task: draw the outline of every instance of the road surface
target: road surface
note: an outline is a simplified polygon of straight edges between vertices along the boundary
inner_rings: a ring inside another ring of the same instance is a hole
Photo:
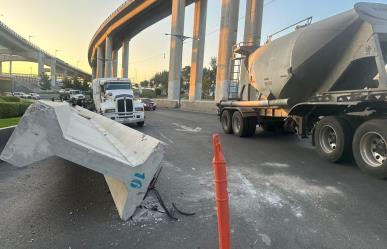
[[[0,163],[0,248],[127,248],[150,249],[168,248],[175,249],[217,249],[217,232],[212,169],[212,155],[211,134],[221,131],[217,116],[166,110],[147,113],[146,127],[139,129],[167,143],[168,147],[157,187],[168,207],[173,201],[181,210],[197,212],[195,216],[187,217],[176,214],[180,221],[172,221],[164,214],[152,195],[146,199],[143,208],[138,210],[133,220],[126,222],[120,221],[103,176],[58,158],[52,158],[23,169],[17,169],[5,163]],[[259,130],[253,139],[243,139],[230,135],[221,135],[228,168],[233,248],[387,248],[387,203],[386,199],[387,181],[374,179],[360,172],[353,164],[339,165],[328,163],[320,159],[307,140],[300,140],[296,136],[265,133]]]

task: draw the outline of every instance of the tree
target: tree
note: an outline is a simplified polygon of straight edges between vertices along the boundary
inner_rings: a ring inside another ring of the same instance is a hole
[[[211,99],[214,97],[216,80],[217,68],[217,62],[215,57],[212,57],[210,61],[210,67],[208,68],[204,68],[203,71],[203,76],[202,91],[202,95],[204,99]]]
[[[182,77],[181,92],[184,93],[188,93],[189,89],[190,76],[191,72],[191,67],[189,66],[185,66],[182,70]]]
[[[169,72],[167,71],[163,71],[158,73],[157,73],[152,77],[151,82],[154,82],[155,87],[161,89],[162,95],[166,95],[167,94],[168,84]]]
[[[41,89],[44,90],[50,90],[51,88],[51,83],[47,74],[43,73],[42,73],[40,77],[41,79],[40,84],[39,84]]]
[[[73,85],[71,81],[68,77],[65,77],[63,80],[63,87],[66,88],[70,88],[68,89],[73,88]]]
[[[73,80],[73,88],[77,90],[83,90],[83,86],[82,82],[77,78],[79,77],[74,77]]]
[[[145,81],[140,82],[141,87],[145,88],[146,86],[147,88],[150,83],[148,80],[143,80]]]

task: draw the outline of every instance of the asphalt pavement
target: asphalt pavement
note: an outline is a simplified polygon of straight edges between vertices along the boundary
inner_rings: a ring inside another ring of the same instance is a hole
[[[212,168],[212,153],[211,137],[213,133],[220,132],[227,165],[229,183],[232,247],[240,249],[259,248],[387,248],[387,181],[378,180],[364,174],[352,163],[344,164],[331,164],[320,159],[308,140],[303,140],[293,135],[266,133],[258,129],[255,137],[245,139],[223,134],[217,116],[171,110],[159,110],[155,112],[147,112],[146,126],[138,129],[165,142],[168,146],[157,188],[169,208],[173,202],[181,209],[188,212],[196,212],[195,216],[188,217],[175,214],[180,220],[174,222],[168,218],[151,194],[131,220],[123,223],[119,218],[103,176],[82,167],[58,158],[51,158],[22,169],[17,168],[5,163],[0,163],[0,248],[86,248],[187,249],[217,249],[217,230]]]

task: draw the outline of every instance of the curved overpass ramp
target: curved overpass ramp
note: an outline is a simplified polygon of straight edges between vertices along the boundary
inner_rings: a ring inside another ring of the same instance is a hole
[[[51,74],[55,76],[51,78],[53,87],[56,83],[56,76],[57,72],[70,75],[83,77],[87,78],[90,77],[90,74],[83,71],[48,53],[27,40],[8,27],[4,23],[0,22],[0,69],[1,67],[1,62],[24,61],[34,62],[38,63],[39,75],[41,75],[44,71],[44,65],[51,67]]]

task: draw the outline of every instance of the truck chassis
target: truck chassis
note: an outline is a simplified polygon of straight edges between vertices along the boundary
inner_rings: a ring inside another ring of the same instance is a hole
[[[379,178],[387,178],[387,172],[387,89],[370,89],[368,90],[336,91],[330,91],[311,98],[306,102],[290,105],[288,100],[240,101],[221,101],[218,105],[218,112],[224,133],[233,134],[240,137],[250,137],[254,135],[258,124],[264,131],[280,131],[293,132],[304,138],[312,137],[312,143],[321,157],[332,162],[340,162],[348,160],[353,157],[360,169]]]

